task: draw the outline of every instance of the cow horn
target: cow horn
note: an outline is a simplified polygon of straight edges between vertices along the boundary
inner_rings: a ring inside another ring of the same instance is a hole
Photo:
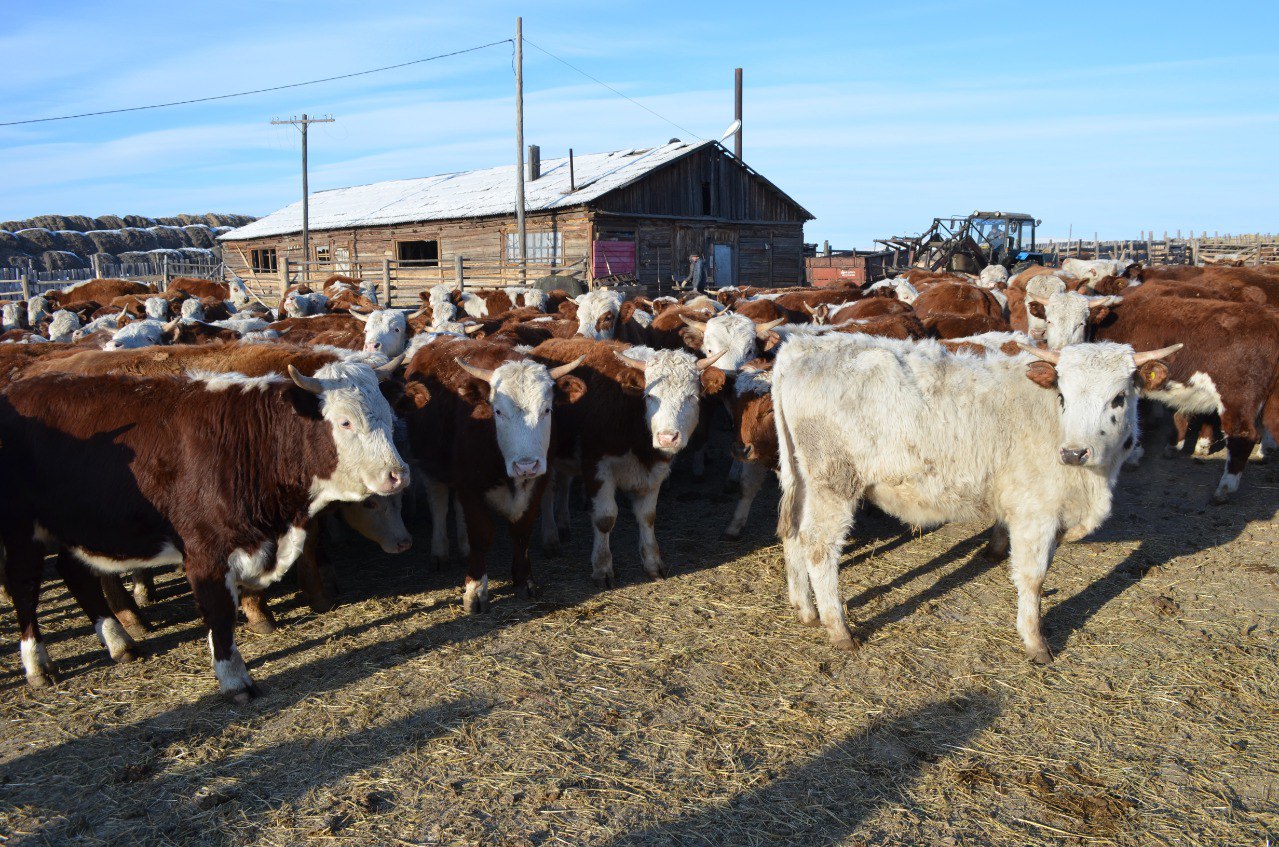
[[[1057,351],[1043,349],[1026,344],[1018,343],[1018,347],[1023,351],[1029,353],[1042,360],[1055,365],[1060,361],[1060,353]]]
[[[700,371],[704,371],[711,367],[717,361],[728,351],[722,350],[713,356],[700,359],[696,364],[697,370]]]
[[[386,363],[373,369],[378,378],[379,382],[383,382],[392,377],[403,362],[406,354],[402,353]]]
[[[288,370],[289,376],[298,387],[310,392],[318,395],[323,393],[323,387],[321,381],[313,377],[305,375],[298,370],[293,364],[288,364]]]
[[[349,313],[351,316],[363,322],[367,322],[370,316],[358,312],[354,310],[350,310]]]
[[[1181,342],[1173,345],[1155,350],[1137,353],[1134,354],[1134,362],[1136,366],[1140,366],[1146,363],[1162,359],[1180,350],[1184,346]]]
[[[470,335],[474,334],[483,330],[483,324],[477,323],[472,323],[463,325],[463,330],[465,334]]]
[[[427,306],[412,313],[413,314],[408,315],[408,319],[414,319],[423,315],[432,310],[432,306]]]
[[[549,372],[552,379],[556,380],[570,373],[584,362],[586,355],[584,354],[571,362],[552,368]]]
[[[707,322],[698,321],[691,319],[684,315],[680,315],[680,319],[689,327],[694,329],[705,334],[707,327]]]
[[[621,353],[614,351],[614,355],[623,363],[628,366],[641,371],[642,372],[646,372],[648,362],[633,359],[624,355]]]
[[[454,361],[466,372],[472,376],[487,383],[491,383],[494,372],[493,370],[480,368],[469,364],[462,357],[455,357]]]
[[[776,320],[756,325],[755,330],[758,339],[767,339],[769,334],[779,326],[786,322],[786,318],[783,317]]]
[[[1038,303],[1042,305],[1047,305],[1049,301],[1036,295],[1028,293],[1025,298],[1031,302]]]
[[[1104,295],[1100,296],[1089,297],[1089,308],[1097,308],[1105,306],[1111,306],[1118,305],[1123,302],[1123,297],[1118,295]]]
[[[163,324],[162,329],[165,334],[171,333],[181,325],[181,319],[179,318]]]
[[[818,311],[807,302],[803,302],[802,305],[805,311],[806,311],[811,315],[817,317]]]

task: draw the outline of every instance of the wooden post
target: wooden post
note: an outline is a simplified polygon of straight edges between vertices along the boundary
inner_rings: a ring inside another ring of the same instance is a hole
[[[289,271],[290,259],[286,254],[279,263],[280,285],[280,292],[282,298],[290,285],[289,278]]]
[[[518,243],[517,256],[519,263],[519,279],[521,284],[525,284],[527,268],[526,242],[524,149],[523,130],[523,57],[522,18],[517,16],[515,42],[516,112],[516,210]]]
[[[460,254],[455,256],[454,266],[455,282],[458,290],[464,290],[464,257]]]
[[[384,306],[388,308],[392,305],[390,282],[391,277],[390,258],[384,258],[382,272],[382,287],[384,302]]]
[[[30,281],[27,274],[23,273],[20,277],[20,284],[23,300],[30,300],[31,296],[31,290]]]
[[[169,286],[170,277],[169,270],[169,258],[167,254],[162,257],[162,280],[161,291],[167,291]]]

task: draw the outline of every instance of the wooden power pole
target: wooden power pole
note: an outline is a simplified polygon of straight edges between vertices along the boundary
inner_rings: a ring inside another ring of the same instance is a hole
[[[518,245],[517,252],[520,284],[525,284],[527,280],[525,204],[525,190],[523,112],[523,84],[522,17],[517,17],[516,25],[515,46],[516,112],[516,216]]]
[[[308,125],[312,123],[335,122],[331,116],[326,116],[322,118],[310,118],[307,114],[303,113],[300,118],[280,119],[271,120],[271,125],[295,125],[300,127],[302,138],[302,199],[303,275],[305,276],[311,260],[309,248],[309,200],[308,177]]]
[[[737,127],[734,140],[734,155],[738,162],[742,161],[742,135],[743,129],[742,125],[743,107],[743,68],[735,68],[734,115]]]

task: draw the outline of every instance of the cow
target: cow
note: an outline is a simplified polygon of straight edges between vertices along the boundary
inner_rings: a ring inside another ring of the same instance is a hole
[[[661,485],[669,475],[671,460],[687,445],[697,425],[701,395],[717,378],[722,389],[723,372],[710,373],[711,359],[699,359],[684,351],[629,347],[613,342],[575,338],[549,340],[535,347],[530,356],[552,367],[583,360],[576,376],[586,385],[583,395],[554,409],[559,434],[555,462],[557,496],[543,501],[543,543],[555,543],[568,522],[565,481],[572,475],[581,476],[590,506],[593,529],[592,576],[598,585],[612,587],[615,577],[609,539],[617,517],[616,490],[629,492],[639,531],[641,560],[645,573],[654,580],[666,575],[654,528],[656,505]]]
[[[468,561],[462,600],[466,613],[486,612],[490,602],[487,556],[494,537],[490,508],[507,520],[512,542],[512,579],[518,597],[534,597],[539,589],[532,578],[529,545],[549,464],[553,404],[581,388],[581,381],[565,379],[580,362],[571,362],[549,368],[516,352],[507,344],[469,340],[440,340],[420,348],[406,366],[404,393],[398,407],[406,422],[410,452],[425,481],[432,514],[432,559],[438,566],[448,558],[447,518],[450,489],[455,494],[458,506],[459,543]]]
[[[37,295],[30,298],[27,302],[27,328],[34,330],[40,323],[51,319],[53,304],[49,297],[42,295]]]
[[[356,363],[333,363],[310,377],[290,368],[290,377],[214,374],[183,378],[52,374],[27,377],[8,386],[0,398],[0,488],[7,493],[0,529],[8,558],[5,577],[20,625],[22,663],[32,687],[51,684],[56,673],[42,644],[36,616],[45,543],[59,546],[58,569],[115,660],[132,659],[133,641],[113,617],[89,568],[104,572],[182,564],[209,632],[214,669],[221,691],[239,704],[258,694],[233,638],[237,586],[260,590],[280,579],[301,553],[307,521],[328,504],[398,493],[408,485],[408,470],[392,442],[392,414],[377,381],[390,375]]]
[[[57,343],[68,343],[74,340],[74,334],[81,326],[79,317],[74,313],[63,308],[54,313],[48,327],[48,337],[50,341]]]
[[[1137,278],[1142,269],[1139,263],[1129,260],[1107,259],[1095,259],[1091,260],[1068,258],[1062,261],[1061,272],[1085,281],[1094,281],[1110,275],[1131,278]]]
[[[920,291],[907,280],[899,277],[891,279],[883,279],[865,288],[866,293],[878,291],[882,289],[894,292],[897,298],[907,304],[912,304],[919,295]]]
[[[159,345],[165,342],[167,334],[181,323],[176,320],[169,324],[162,323],[158,320],[146,319],[127,324],[114,332],[112,339],[104,345],[105,350],[137,349],[142,347]]]
[[[223,301],[231,299],[232,293],[232,285],[208,279],[182,276],[173,278],[169,281],[167,289],[170,292],[183,292],[193,298],[200,299],[212,297]]]
[[[15,302],[5,302],[2,308],[2,330],[6,332],[10,330],[19,329],[28,329],[27,318],[26,312],[23,308],[21,303]]]
[[[377,352],[392,358],[404,352],[407,346],[409,332],[405,313],[398,309],[378,309],[366,315],[353,310],[349,312],[350,316],[364,324],[364,336],[363,349],[367,352]]]
[[[51,302],[61,308],[65,308],[70,305],[90,301],[109,304],[114,298],[129,295],[150,296],[156,293],[152,287],[144,283],[119,279],[103,278],[96,278],[68,286],[58,291],[51,292],[47,295]]]
[[[771,390],[772,384],[771,362],[750,363],[738,371],[734,380],[731,404],[734,438],[733,457],[741,466],[739,498],[732,517],[722,534],[722,540],[734,541],[739,539],[748,519],[751,507],[770,471],[776,470],[778,460],[777,439]]]
[[[977,283],[981,288],[994,289],[1005,287],[1009,279],[1009,273],[1008,269],[1001,265],[989,265],[980,272]]]
[[[734,312],[724,312],[704,322],[682,317],[683,322],[701,334],[700,348],[704,356],[716,359],[717,369],[727,372],[735,372],[747,362],[756,358],[761,352],[761,346],[775,329],[787,321],[783,317],[767,323],[757,324],[749,318]]]
[[[1249,456],[1262,435],[1257,425],[1260,420],[1271,434],[1279,433],[1279,313],[1252,304],[1180,298],[1128,297],[1093,329],[1094,339],[1145,346],[1157,342],[1185,341],[1188,349],[1171,364],[1169,378],[1158,386],[1146,386],[1143,397],[1160,402],[1186,418],[1217,412],[1226,438],[1227,463],[1212,497],[1214,503],[1226,502],[1237,490]]]
[[[1134,436],[1125,410],[1137,401],[1137,384],[1155,385],[1167,378],[1164,360],[1182,345],[1137,354],[1127,344],[1078,344],[1057,352],[1026,347],[1023,355],[1012,357],[949,353],[934,341],[906,342],[855,335],[792,339],[780,352],[774,371],[773,388],[782,491],[777,530],[783,542],[790,602],[806,625],[821,622],[835,647],[854,651],[859,644],[847,627],[838,588],[838,563],[857,506],[863,498],[912,526],[931,526],[952,521],[993,521],[1011,542],[1012,578],[1018,592],[1018,630],[1030,660],[1047,664],[1053,657],[1040,629],[1039,602],[1043,581],[1058,540],[1083,537],[1107,519],[1120,464]],[[1006,436],[997,443],[987,437],[996,430]]]

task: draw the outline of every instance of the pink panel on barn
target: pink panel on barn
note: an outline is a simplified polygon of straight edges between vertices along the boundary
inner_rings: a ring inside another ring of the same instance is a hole
[[[593,275],[599,277],[620,274],[634,274],[636,263],[636,244],[632,241],[610,240],[598,240],[593,243]]]

